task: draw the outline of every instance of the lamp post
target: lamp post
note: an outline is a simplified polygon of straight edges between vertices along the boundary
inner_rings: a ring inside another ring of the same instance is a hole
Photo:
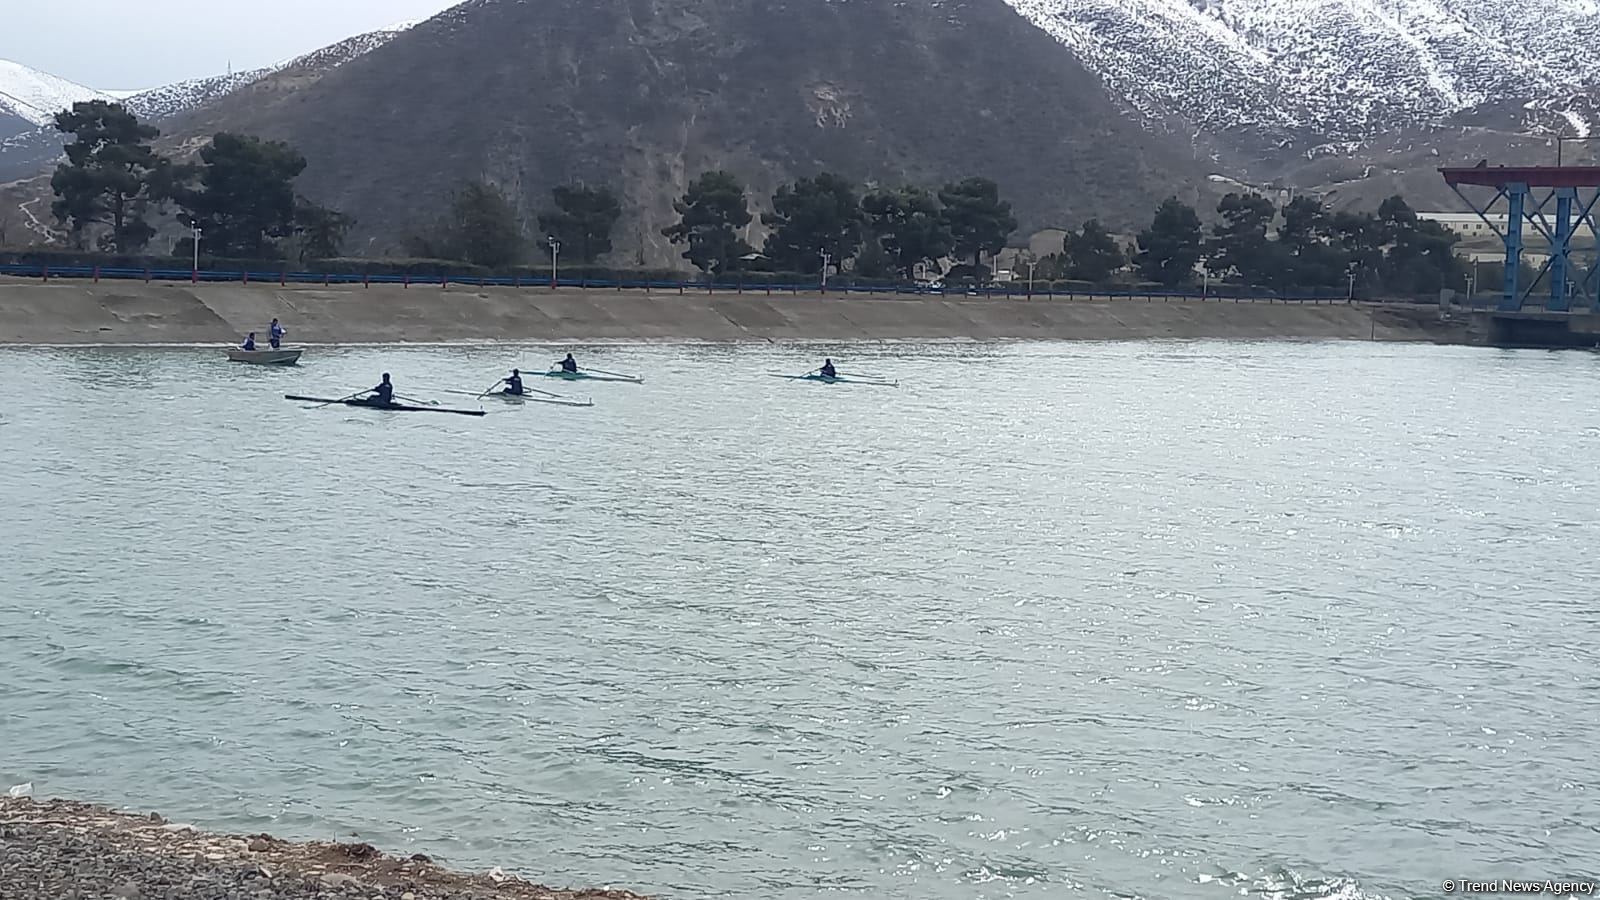
[[[552,291],[558,287],[558,256],[561,243],[554,235],[548,235],[547,241],[551,251],[551,285]]]
[[[197,282],[198,278],[198,261],[200,242],[203,231],[196,223],[191,223],[192,235],[192,247],[193,253],[192,276],[192,280]]]
[[[1357,273],[1355,268],[1351,267],[1347,272],[1348,282],[1347,303],[1353,303],[1354,295],[1354,289]]]
[[[818,253],[821,263],[821,275],[820,286],[821,292],[825,294],[827,289],[827,281],[831,259],[830,253],[825,249],[819,249]]]

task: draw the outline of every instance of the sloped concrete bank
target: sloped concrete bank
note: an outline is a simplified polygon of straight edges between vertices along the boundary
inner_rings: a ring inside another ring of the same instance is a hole
[[[188,285],[62,282],[0,282],[0,343],[152,344],[238,341],[248,330],[262,334],[274,316],[284,321],[293,343],[485,341],[738,341],[956,339],[986,340],[1323,339],[1478,342],[1464,323],[1441,322],[1436,309],[1375,309],[1363,306],[1180,301],[946,298],[611,291],[399,287],[284,288],[268,285]]]

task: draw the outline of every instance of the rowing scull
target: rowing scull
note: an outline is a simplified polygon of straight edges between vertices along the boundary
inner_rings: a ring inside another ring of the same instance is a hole
[[[472,416],[486,416],[485,410],[467,410],[438,407],[417,406],[394,403],[386,404],[375,404],[355,399],[333,399],[294,395],[285,395],[285,399],[295,401],[318,403],[326,405],[341,404],[351,407],[397,412],[422,412],[445,413]]]

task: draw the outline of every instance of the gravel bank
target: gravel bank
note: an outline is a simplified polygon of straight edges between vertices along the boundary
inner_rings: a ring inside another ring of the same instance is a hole
[[[281,841],[266,835],[245,836],[204,833],[188,825],[167,822],[156,814],[137,816],[68,800],[0,799],[0,899],[13,900],[296,900],[303,898],[386,898],[390,900],[643,900],[637,894],[611,890],[557,890],[525,882],[495,870],[485,874],[461,874],[442,869],[420,854],[407,859],[388,856],[366,844]]]

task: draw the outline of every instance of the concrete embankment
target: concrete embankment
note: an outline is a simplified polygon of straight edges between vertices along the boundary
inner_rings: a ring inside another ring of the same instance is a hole
[[[567,890],[547,888],[494,870],[484,874],[456,873],[439,866],[426,856],[392,857],[365,843],[287,842],[265,835],[244,836],[208,833],[182,823],[170,823],[158,815],[134,815],[65,800],[34,801],[24,798],[0,798],[0,898],[7,900],[61,900],[65,898],[135,900],[178,897],[224,900],[309,900],[339,897],[396,900],[646,900],[638,895],[620,890]]]
[[[247,331],[262,333],[274,316],[286,323],[293,343],[478,341],[739,341],[940,339],[1004,340],[1271,339],[1329,339],[1472,342],[1465,325],[1440,321],[1436,309],[1376,309],[1360,305],[1144,299],[1012,299],[975,297],[794,295],[476,288],[469,286],[280,287],[275,285],[190,285],[61,281],[51,283],[0,281],[0,343],[79,343],[146,344],[237,341]]]

